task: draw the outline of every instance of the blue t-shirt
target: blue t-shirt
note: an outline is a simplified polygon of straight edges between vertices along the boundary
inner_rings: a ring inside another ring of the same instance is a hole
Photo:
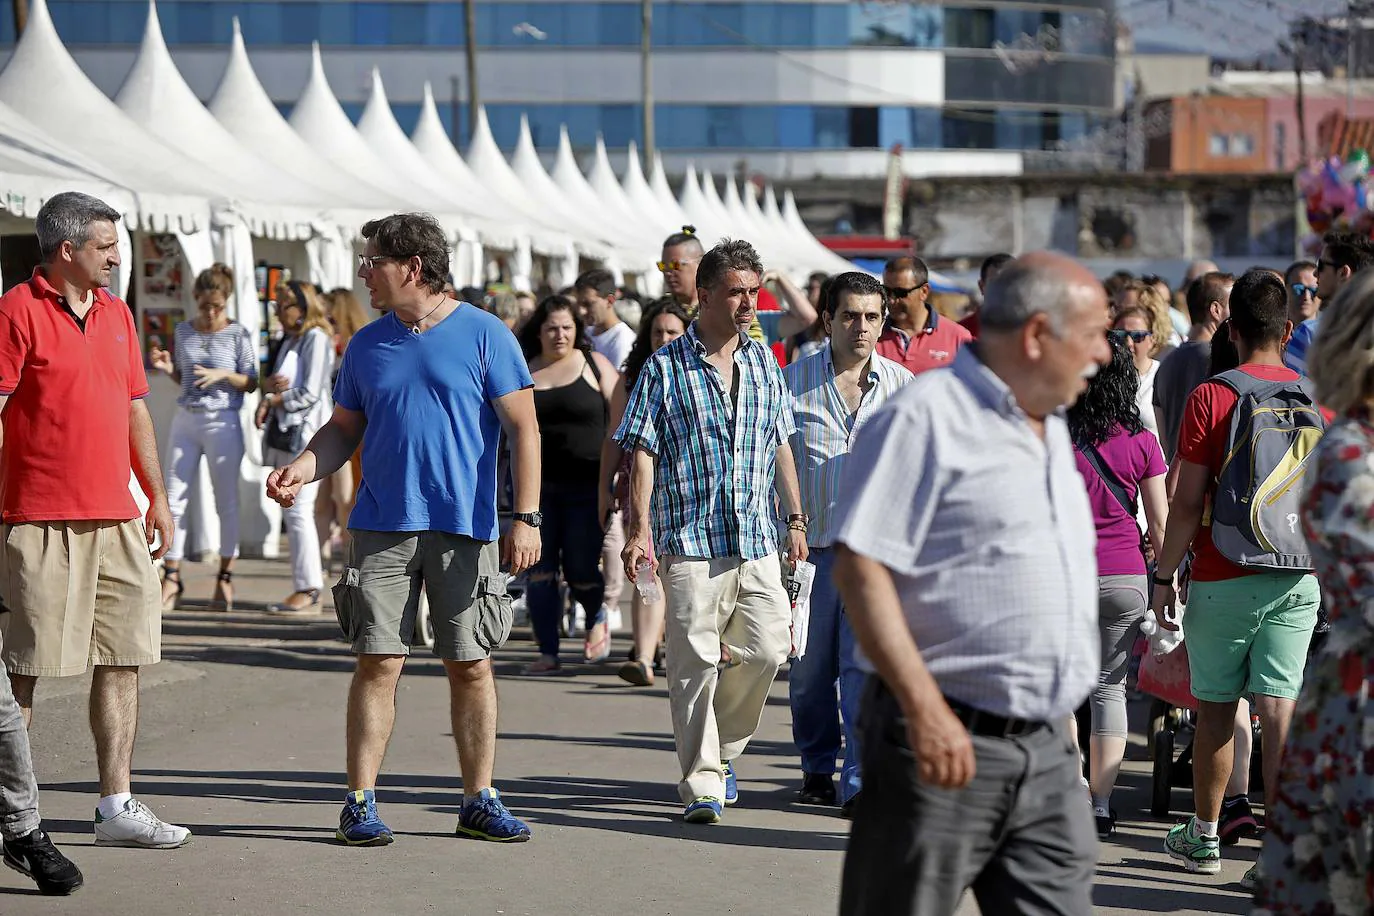
[[[364,327],[349,341],[333,392],[337,406],[365,414],[367,422],[362,445],[362,479],[349,527],[376,531],[442,531],[488,541],[497,538],[496,473],[501,426],[492,401],[534,384],[517,341],[500,319],[466,302],[435,327],[415,335],[391,313]]]
[[[1315,338],[1319,325],[1320,315],[1304,321],[1295,328],[1293,332],[1284,354],[1285,365],[1304,376],[1308,375],[1307,366],[1307,359],[1308,351]]]

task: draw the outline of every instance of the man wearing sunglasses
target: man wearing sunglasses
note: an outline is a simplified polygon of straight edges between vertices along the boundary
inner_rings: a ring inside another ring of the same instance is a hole
[[[1374,265],[1374,241],[1361,234],[1349,232],[1330,232],[1323,239],[1323,247],[1315,268],[1316,289],[1315,295],[1320,301],[1317,306],[1318,314],[1296,325],[1291,338],[1284,352],[1284,362],[1290,368],[1306,376],[1306,353],[1318,330],[1321,308],[1332,301],[1340,290],[1360,271]],[[1291,282],[1289,288],[1290,298],[1294,291]]]
[[[1289,319],[1296,328],[1306,321],[1315,317],[1320,310],[1322,300],[1318,294],[1317,271],[1318,264],[1309,260],[1300,260],[1289,266],[1284,276],[1288,292],[1288,303]]]
[[[681,232],[671,235],[664,241],[660,260],[657,265],[665,279],[665,293],[673,298],[695,318],[698,310],[697,273],[698,265],[705,253],[705,248],[698,237],[694,226],[684,225]],[[748,331],[749,337],[756,342],[765,342],[765,336],[756,315]]]
[[[930,292],[928,267],[920,257],[902,257],[887,261],[884,271],[883,283],[888,309],[887,325],[878,341],[876,353],[905,367],[914,374],[950,364],[958,350],[972,339],[970,332],[954,321],[942,318],[928,302]]]

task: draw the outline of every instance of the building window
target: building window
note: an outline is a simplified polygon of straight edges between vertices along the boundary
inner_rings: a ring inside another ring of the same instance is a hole
[[[1230,136],[1230,155],[1234,157],[1248,157],[1253,155],[1255,151],[1255,145],[1253,135],[1246,133],[1237,133]]]
[[[1215,157],[1226,157],[1229,153],[1229,139],[1227,135],[1223,134],[1214,133],[1209,136],[1209,146],[1208,151],[1210,156]]]

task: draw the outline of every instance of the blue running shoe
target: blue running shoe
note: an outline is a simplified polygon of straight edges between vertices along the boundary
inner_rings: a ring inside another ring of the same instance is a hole
[[[736,773],[732,761],[723,761],[722,766],[725,776],[724,800],[725,806],[734,805],[738,800],[738,789]]]
[[[698,824],[713,824],[720,821],[723,809],[721,800],[707,796],[697,798],[687,806],[684,812],[684,820],[689,823]]]
[[[457,835],[496,842],[511,843],[528,841],[531,837],[530,827],[511,814],[501,801],[497,790],[489,787],[481,790],[477,797],[466,800],[463,805],[456,830]]]
[[[378,846],[391,844],[394,839],[392,832],[380,819],[377,812],[374,790],[369,789],[350,792],[340,816],[340,823],[336,835],[336,840],[351,846]]]

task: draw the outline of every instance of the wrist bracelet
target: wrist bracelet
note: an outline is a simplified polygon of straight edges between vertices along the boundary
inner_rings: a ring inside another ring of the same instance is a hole
[[[1153,575],[1152,580],[1153,584],[1157,586],[1165,586],[1172,587],[1174,584],[1174,579],[1172,576],[1168,577],[1162,577],[1158,575]]]

